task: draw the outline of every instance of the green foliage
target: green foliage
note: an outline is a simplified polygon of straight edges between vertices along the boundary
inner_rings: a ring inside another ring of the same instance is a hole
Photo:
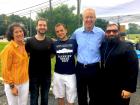
[[[34,21],[32,19],[28,18],[24,17],[26,16],[22,17],[21,17],[17,15],[11,14],[13,15],[7,16],[3,14],[1,15],[0,16],[0,24],[1,22],[0,27],[0,35],[5,35],[8,25],[14,22],[24,23],[22,24],[24,24],[26,29],[27,29],[27,36],[31,36],[35,34],[36,30],[35,29]],[[32,33],[31,34],[31,35],[28,34]]]
[[[0,42],[0,53],[4,47],[9,43],[7,42]]]
[[[1,15],[0,16],[0,35],[5,35],[5,34],[7,27],[7,16],[3,14]]]
[[[8,19],[9,19],[9,24],[14,23],[12,22],[16,22],[23,23],[24,24],[26,29],[27,29],[27,36],[31,36],[35,34],[36,32],[35,28],[35,24],[33,20],[31,18],[27,18],[24,16],[25,17],[21,17],[17,15],[11,14],[13,15],[10,15]]]
[[[66,26],[68,30],[68,35],[71,35],[75,29],[82,25],[82,16],[80,13],[80,25],[79,24],[78,18],[79,20],[79,18],[74,12],[76,8],[73,5],[72,7],[68,7],[68,5],[59,5],[59,6],[50,10],[51,9],[44,10],[40,10],[42,11],[38,13],[36,19],[39,19],[37,18],[42,17],[48,19],[48,30],[47,35],[54,38],[57,36],[55,36],[54,27],[56,23],[64,23]],[[13,15],[7,16],[3,14],[1,15],[0,16],[0,35],[5,35],[5,33],[7,29],[8,25],[14,22],[19,22],[24,24],[26,29],[27,29],[27,33],[28,35],[26,36],[32,36],[36,34],[36,28],[35,21],[34,21],[30,18],[24,17],[26,16],[22,17],[21,17],[17,15],[11,14]],[[96,26],[98,26],[105,30],[106,25],[107,23],[106,21],[101,19],[97,19],[96,24]]]
[[[135,43],[140,42],[140,34],[128,34],[127,37],[127,39],[134,42]]]
[[[67,28],[69,33],[67,34],[71,34],[78,26],[78,24],[77,17],[78,19],[77,14],[76,16],[73,12],[75,9],[75,7],[70,7],[70,8],[66,5],[61,5],[55,8],[51,11],[52,10],[40,11],[42,12],[38,13],[38,17],[36,18],[42,17],[48,19],[48,28],[49,34],[54,35],[55,35],[54,28],[55,24],[60,23],[61,23],[65,24]],[[54,37],[56,36],[51,36]]]
[[[140,34],[140,26],[137,24],[133,23],[129,23],[128,26],[129,27],[127,32],[129,33],[127,34]]]
[[[51,71],[53,77],[55,66],[56,58],[54,56],[51,60]]]
[[[78,24],[78,17],[75,13],[74,15],[75,6],[74,8],[73,6],[69,8],[68,5],[61,5],[57,7],[52,10],[48,10],[50,9],[44,11],[42,10],[39,14],[38,12],[38,17],[36,18],[42,17],[48,19],[48,26],[49,36],[50,34],[52,38],[53,37],[56,37],[51,35],[56,35],[55,34],[54,29],[55,24],[59,23],[63,23],[67,26],[68,30],[69,33],[67,34],[71,35],[75,29],[79,27]],[[102,28],[104,31],[106,27],[106,26],[108,23],[108,22],[102,19],[97,19],[95,25]],[[82,15],[80,15],[80,26],[82,26]]]
[[[106,29],[106,27],[108,23],[108,21],[101,19],[97,18],[99,19],[96,19],[96,21],[95,25],[101,28],[105,31]]]

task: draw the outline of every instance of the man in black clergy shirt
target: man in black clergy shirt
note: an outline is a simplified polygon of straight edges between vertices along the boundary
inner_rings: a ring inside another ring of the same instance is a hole
[[[105,41],[102,43],[101,48],[101,63],[100,80],[101,78],[100,85],[100,90],[99,92],[101,100],[99,105],[129,105],[130,98],[132,93],[136,91],[137,78],[138,72],[138,59],[135,51],[132,45],[125,41],[121,41],[120,38],[119,34],[118,25],[113,23],[114,24],[108,24],[105,34]]]

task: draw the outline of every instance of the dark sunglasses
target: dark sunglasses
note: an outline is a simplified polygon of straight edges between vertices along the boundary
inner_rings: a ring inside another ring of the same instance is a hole
[[[106,33],[112,33],[110,32],[114,33],[117,33],[119,31],[117,30],[106,30]]]

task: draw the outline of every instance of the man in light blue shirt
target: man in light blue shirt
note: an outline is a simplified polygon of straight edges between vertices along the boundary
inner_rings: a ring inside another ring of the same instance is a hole
[[[75,30],[71,38],[74,39],[76,39],[78,45],[77,58],[76,75],[77,81],[77,85],[78,101],[79,105],[97,105],[98,103],[98,99],[97,94],[98,96],[98,89],[97,91],[98,86],[97,84],[98,82],[97,77],[97,73],[100,69],[100,63],[99,65],[100,59],[100,51],[99,49],[102,42],[104,38],[104,32],[101,28],[94,26],[96,19],[95,9],[87,8],[83,13],[83,20],[84,26]],[[89,102],[87,98],[87,97],[89,97]]]

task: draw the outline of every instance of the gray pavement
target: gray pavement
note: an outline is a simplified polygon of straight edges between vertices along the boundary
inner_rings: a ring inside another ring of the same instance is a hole
[[[3,91],[3,85],[2,84],[0,84],[0,105],[8,105],[7,100],[4,91]],[[48,105],[57,105],[57,103],[53,95],[52,95],[52,93],[49,94],[49,102],[48,103],[49,103]],[[28,105],[30,105],[28,101]],[[75,105],[78,105],[78,104],[75,104]],[[29,101],[29,100],[28,100]]]
[[[133,94],[131,98],[130,105],[140,105],[140,86],[138,86],[136,93]],[[0,84],[0,105],[8,105],[7,102],[6,97],[3,90],[3,86],[4,85]],[[49,104],[47,105],[57,105],[56,101],[53,95],[51,93],[49,96]],[[79,105],[77,103],[77,100],[75,104],[75,105]],[[28,105],[29,105],[29,104],[28,103]]]
[[[140,72],[139,70],[138,78],[137,87],[137,91],[133,94],[131,98],[130,105],[140,105]],[[8,105],[7,102],[6,97],[3,90],[3,85],[0,81],[0,105]],[[54,97],[50,91],[49,100],[49,104],[47,105],[57,105],[56,101]],[[75,105],[79,105],[77,103],[77,99]],[[29,103],[27,104],[29,105]]]

